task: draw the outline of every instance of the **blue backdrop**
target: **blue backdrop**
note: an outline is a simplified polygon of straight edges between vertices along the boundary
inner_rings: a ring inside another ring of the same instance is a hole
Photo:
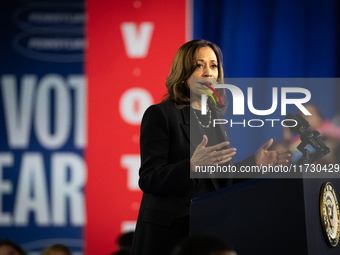
[[[324,1],[320,0],[258,0],[254,1],[244,0],[221,0],[217,1],[201,0],[194,0],[193,39],[203,38],[218,44],[223,52],[225,76],[234,78],[251,77],[339,77],[340,71],[339,67],[340,31],[340,2],[335,0]],[[230,136],[234,146],[240,149],[236,156],[238,160],[250,155],[263,143],[270,138],[270,130],[261,131],[261,136],[258,135],[258,130],[254,129],[246,130],[240,128],[230,130]],[[325,87],[321,84],[316,87],[309,86],[308,89],[315,91],[310,102],[318,105],[327,119],[332,119],[339,113],[340,105],[338,98],[340,94],[340,86]],[[317,94],[323,90],[322,98]],[[244,118],[248,119],[252,117],[246,114]]]

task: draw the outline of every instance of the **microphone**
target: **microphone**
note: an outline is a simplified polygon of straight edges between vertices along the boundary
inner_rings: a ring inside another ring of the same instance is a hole
[[[287,120],[285,122],[288,127],[294,132],[300,134],[300,135],[306,132],[310,132],[312,131],[309,124],[301,115],[297,114],[298,115],[292,115],[294,114],[290,113],[283,119]]]
[[[300,114],[296,114],[295,116],[297,120],[298,119],[302,124],[303,125],[308,128],[310,128],[310,125],[308,121],[303,118]]]
[[[316,154],[313,159],[312,162],[315,160],[320,158],[327,154],[331,151],[329,147],[328,148],[322,140],[319,132],[311,129],[310,125],[307,120],[305,120],[302,116],[298,114],[294,115],[290,113],[285,118],[285,122],[293,132],[297,133],[301,136],[300,137],[301,142],[297,148],[303,153],[305,152],[305,146],[309,144],[310,145],[315,149],[316,153]]]

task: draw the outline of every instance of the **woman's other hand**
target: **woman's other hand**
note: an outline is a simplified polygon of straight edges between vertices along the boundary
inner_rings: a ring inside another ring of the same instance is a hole
[[[257,166],[266,166],[270,165],[272,166],[283,165],[287,165],[289,161],[291,156],[290,151],[290,149],[285,150],[281,151],[268,151],[267,149],[272,145],[273,141],[273,139],[271,139],[268,141],[256,152],[255,157],[255,161]]]

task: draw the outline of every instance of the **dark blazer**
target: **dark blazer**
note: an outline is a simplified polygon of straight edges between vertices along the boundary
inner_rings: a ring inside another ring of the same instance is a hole
[[[169,100],[149,107],[144,114],[141,126],[140,146],[141,152],[141,161],[139,185],[143,192],[143,196],[141,204],[135,232],[133,246],[131,254],[136,255],[163,255],[170,254],[177,243],[189,234],[189,222],[190,202],[195,194],[206,193],[212,191],[217,187],[225,186],[226,180],[220,179],[213,182],[208,179],[190,179],[190,159],[191,155],[197,146],[203,139],[203,133],[198,125],[190,128],[190,107],[185,107],[182,109],[176,109],[174,102]],[[198,138],[196,139],[190,139],[190,135]]]

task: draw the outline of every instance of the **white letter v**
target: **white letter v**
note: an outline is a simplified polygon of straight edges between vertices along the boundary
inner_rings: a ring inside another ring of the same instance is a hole
[[[138,31],[137,32],[137,27],[136,23],[132,22],[125,22],[121,24],[121,30],[126,51],[129,58],[142,58],[146,57],[150,43],[154,25],[152,22],[144,22],[140,24]]]

